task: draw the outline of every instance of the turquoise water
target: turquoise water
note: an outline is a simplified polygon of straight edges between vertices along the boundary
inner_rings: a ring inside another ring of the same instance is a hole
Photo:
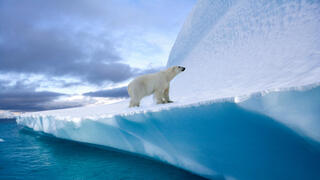
[[[202,178],[185,171],[166,164],[120,152],[90,146],[90,145],[68,141],[42,135],[23,128],[17,125],[14,119],[0,119],[0,179],[4,179],[8,180],[13,179],[86,179],[161,179],[202,179]]]

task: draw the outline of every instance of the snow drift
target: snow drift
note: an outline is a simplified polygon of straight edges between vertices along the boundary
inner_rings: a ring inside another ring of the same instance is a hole
[[[128,108],[128,100],[113,104],[24,114],[17,118],[17,123],[22,125],[60,138],[110,147],[150,157],[185,169],[209,178],[244,179],[320,179],[320,169],[318,163],[320,159],[320,89],[319,85],[320,67],[320,1],[289,1],[219,0],[215,1],[199,0],[185,23],[173,47],[167,65],[182,65],[188,67],[184,73],[174,79],[171,85],[171,95],[175,103],[163,105],[155,105],[143,100],[141,108]]]

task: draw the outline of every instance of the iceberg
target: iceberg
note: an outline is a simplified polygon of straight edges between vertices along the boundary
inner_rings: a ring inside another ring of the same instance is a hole
[[[17,116],[15,114],[9,111],[6,111],[0,110],[0,119],[13,119]]]
[[[58,138],[93,144],[101,147],[112,148],[162,161],[211,179],[320,179],[320,88],[319,84],[320,68],[320,2],[305,0],[263,1],[245,0],[199,0],[184,24],[171,51],[167,66],[180,65],[187,67],[185,72],[173,80],[170,91],[174,104],[154,105],[150,99],[145,99],[139,108],[128,108],[128,100],[111,104],[22,114],[17,119],[17,123],[30,129],[48,134]]]

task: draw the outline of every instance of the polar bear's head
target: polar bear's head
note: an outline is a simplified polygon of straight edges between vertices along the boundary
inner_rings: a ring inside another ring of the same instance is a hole
[[[186,68],[181,66],[175,66],[168,68],[167,73],[168,71],[169,78],[170,80],[174,78],[175,76],[183,71],[185,71]]]
[[[179,73],[185,70],[187,68],[180,66],[173,66],[174,70],[178,73]]]

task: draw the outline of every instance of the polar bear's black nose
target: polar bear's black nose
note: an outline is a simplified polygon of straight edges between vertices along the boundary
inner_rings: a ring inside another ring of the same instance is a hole
[[[185,67],[181,67],[182,69],[183,72],[186,68]]]

